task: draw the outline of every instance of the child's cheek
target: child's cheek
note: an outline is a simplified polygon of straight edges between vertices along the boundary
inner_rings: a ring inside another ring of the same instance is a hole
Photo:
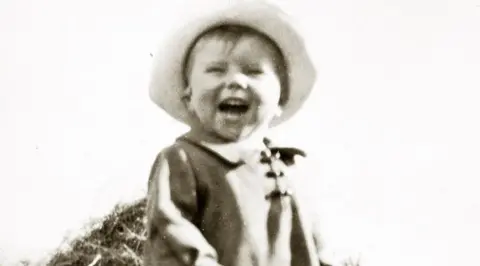
[[[195,91],[196,89],[198,93],[199,92],[207,90],[211,90],[215,88],[217,86],[218,82],[216,78],[211,75],[204,73],[195,73],[195,75],[192,75],[190,81],[190,87],[191,85]]]
[[[279,101],[281,92],[280,86],[278,86],[278,83],[271,82],[269,83],[265,83],[265,82],[261,84],[260,83],[258,87],[257,85],[256,93],[261,102],[266,105],[277,105]]]
[[[200,91],[195,95],[194,93],[194,96],[192,100],[194,101],[197,108],[198,109],[204,111],[210,111],[215,105],[216,107],[215,100],[215,91],[210,89],[205,89],[201,91]]]
[[[218,96],[219,90],[214,90],[208,89],[210,90],[205,90],[203,94],[201,94],[198,100],[197,104],[197,108],[198,112],[200,112],[202,117],[205,119],[211,120],[213,121],[218,114]]]

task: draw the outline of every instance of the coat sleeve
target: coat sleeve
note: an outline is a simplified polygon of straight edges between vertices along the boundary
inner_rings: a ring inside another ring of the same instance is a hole
[[[147,238],[144,249],[144,266],[161,266],[165,265],[174,266],[178,265],[195,266],[205,266],[218,265],[216,252],[203,236],[199,229],[193,223],[198,210],[197,201],[197,186],[195,177],[186,155],[181,149],[170,147],[160,153],[157,157],[151,171],[148,187],[146,217]]]
[[[325,242],[323,230],[322,231],[321,224],[319,214],[313,210],[312,218],[313,216],[312,223],[313,221],[312,230],[313,238],[320,264],[320,266],[332,266],[333,264],[332,258],[329,257],[326,253],[325,246]]]
[[[314,204],[308,206],[308,209],[312,228],[311,232],[316,249],[315,251],[318,257],[320,266],[330,266],[353,265],[360,260],[359,254],[353,253],[345,253],[339,246],[332,244],[336,233],[332,232],[327,232],[326,221],[331,219],[325,219],[329,212],[321,206],[328,203],[325,203],[326,198],[322,196],[322,191],[325,191],[329,188],[325,188],[326,183],[321,180],[322,177],[318,177],[315,173],[315,169],[316,167],[311,160],[298,160],[297,170],[302,173],[302,187],[306,189],[302,191],[305,193],[306,201]]]
[[[316,175],[314,170],[316,167],[311,160],[300,156],[295,156],[295,164],[292,166],[297,175],[296,176],[297,179],[294,184],[298,191],[301,195],[302,201],[306,206],[304,206],[308,214],[311,230],[311,236],[313,239],[315,249],[319,262],[320,266],[330,266],[335,264],[327,248],[324,229],[322,225],[321,213],[318,208],[321,197],[319,197],[318,186],[321,183]]]

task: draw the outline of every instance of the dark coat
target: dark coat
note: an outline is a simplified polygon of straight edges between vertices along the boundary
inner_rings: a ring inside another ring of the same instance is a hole
[[[147,213],[147,222],[148,238],[145,245],[144,266],[216,265],[229,266],[287,266],[269,258],[268,234],[266,228],[266,221],[268,209],[265,198],[264,183],[265,173],[252,173],[244,164],[231,162],[213,151],[183,137],[159,153],[153,165],[149,182]],[[288,258],[288,266],[320,266],[320,236],[314,220],[294,190],[290,202],[291,210],[287,225],[289,227],[288,250],[283,250],[278,256]],[[289,180],[294,180],[294,173],[287,172],[293,162],[287,153],[282,153],[283,166]]]

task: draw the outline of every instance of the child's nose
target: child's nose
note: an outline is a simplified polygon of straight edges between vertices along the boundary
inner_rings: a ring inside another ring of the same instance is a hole
[[[229,76],[227,80],[227,87],[230,89],[247,89],[248,87],[248,77],[245,75],[241,73],[236,73],[229,75]]]

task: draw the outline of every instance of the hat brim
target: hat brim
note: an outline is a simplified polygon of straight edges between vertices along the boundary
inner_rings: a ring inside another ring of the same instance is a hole
[[[154,54],[152,73],[150,83],[150,96],[154,103],[163,109],[174,118],[183,123],[191,125],[193,118],[182,100],[182,94],[185,88],[183,73],[185,57],[194,40],[202,33],[211,28],[218,25],[233,24],[246,26],[254,29],[270,37],[277,45],[283,53],[288,69],[289,95],[287,101],[282,108],[282,114],[274,119],[271,123],[272,128],[288,120],[298,111],[310,94],[316,79],[316,71],[303,39],[298,30],[287,15],[275,6],[261,2],[246,2],[234,4],[188,23],[182,28],[176,31],[163,42],[159,50]]]

